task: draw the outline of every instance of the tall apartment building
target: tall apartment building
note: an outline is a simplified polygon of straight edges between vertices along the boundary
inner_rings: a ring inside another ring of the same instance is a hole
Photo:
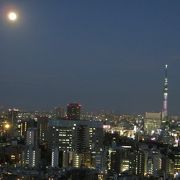
[[[94,153],[102,151],[103,145],[103,124],[100,122],[95,121],[75,120],[68,121],[66,120],[49,120],[49,138],[48,143],[51,150],[54,146],[58,147],[59,151],[65,152],[67,153],[62,153],[62,163],[59,164],[71,164],[76,161],[74,164],[88,164],[89,159],[89,155],[93,152]],[[78,159],[82,162],[77,162],[77,158]],[[68,161],[67,163],[64,161],[65,159]]]
[[[8,112],[8,116],[7,117],[9,122],[12,122],[10,123],[12,127],[11,130],[11,135],[14,136],[19,136],[19,126],[18,117],[19,109],[18,109],[12,108],[14,109],[9,109]]]
[[[40,155],[40,151],[38,145],[38,135],[37,128],[30,128],[27,130],[26,141],[25,158],[25,165],[26,165],[31,168],[36,168],[38,166]]]
[[[37,126],[39,139],[39,143],[42,144],[47,142],[48,140],[48,120],[50,120],[46,117],[38,117],[37,120]]]
[[[110,169],[115,172],[119,174],[119,173],[128,172],[129,174],[133,174],[134,173],[136,156],[134,152],[132,151],[132,147],[130,146],[122,146],[110,152]]]
[[[51,167],[55,168],[58,167],[59,167],[59,152],[58,147],[54,147],[53,149],[52,147],[52,150],[51,154],[52,152],[51,157]]]

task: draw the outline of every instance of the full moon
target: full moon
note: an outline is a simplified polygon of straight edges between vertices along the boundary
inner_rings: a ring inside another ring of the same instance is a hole
[[[15,12],[12,12],[8,13],[8,19],[11,21],[16,21],[17,19],[17,14]]]

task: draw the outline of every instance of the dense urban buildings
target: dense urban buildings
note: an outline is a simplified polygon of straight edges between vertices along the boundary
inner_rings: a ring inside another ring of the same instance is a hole
[[[52,112],[34,112],[28,113],[19,111],[17,114],[17,122],[20,122],[20,133],[15,133],[11,131],[12,124],[9,120],[8,113],[2,112],[1,121],[1,157],[0,161],[1,165],[0,169],[2,173],[1,177],[15,177],[20,179],[37,178],[51,179],[76,178],[83,176],[85,180],[86,178],[97,179],[124,179],[128,178],[135,179],[178,179],[180,168],[180,143],[179,139],[180,131],[180,117],[169,117],[170,126],[168,132],[168,136],[163,136],[163,138],[169,141],[164,141],[161,137],[161,112],[157,113],[146,113],[144,115],[120,115],[109,113],[101,113],[92,115],[87,114],[83,116],[83,120],[79,119],[70,120],[65,117],[56,119]],[[144,129],[142,126],[142,120],[144,123]],[[87,120],[84,119],[87,115]],[[91,120],[88,119],[91,115]]]
[[[30,0],[0,0],[0,180],[180,180],[180,103],[179,99],[180,85],[179,77],[180,55],[180,1],[167,1],[161,0],[155,1],[122,1],[118,0],[114,1],[106,0],[97,1],[70,0],[66,1]]]
[[[1,111],[0,126],[0,179],[48,179],[50,180],[63,179],[117,180],[122,179],[180,179],[180,117],[176,116],[170,116],[167,109],[168,95],[168,88],[167,65],[165,65],[165,78],[163,96],[163,108],[162,112],[145,112],[144,114],[132,115],[121,115],[110,112],[90,113],[83,111],[81,105],[77,103],[71,103],[67,105],[66,111],[64,107],[57,107],[53,110],[48,112],[24,112],[19,109],[13,108]]]

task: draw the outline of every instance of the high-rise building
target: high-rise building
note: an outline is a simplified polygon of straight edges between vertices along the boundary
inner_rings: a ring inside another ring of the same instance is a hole
[[[75,136],[76,138],[75,137],[74,147],[76,151],[76,152],[81,153],[87,152],[91,146],[91,144],[89,148],[89,127],[88,129],[86,125],[80,125],[76,126]]]
[[[65,109],[62,107],[55,107],[54,111],[52,112],[54,113],[53,116],[55,119],[61,119],[65,117]]]
[[[18,117],[19,109],[13,108],[14,109],[9,109],[8,112],[8,119],[11,123],[12,129],[11,127],[11,132],[12,136],[18,136],[19,135],[18,131],[19,133],[19,129],[20,125],[19,127]]]
[[[46,117],[37,117],[37,125],[38,131],[39,143],[42,144],[47,142],[48,140],[48,118]]]
[[[89,155],[92,153],[98,153],[102,151],[103,145],[103,126],[102,122],[97,121],[75,120],[68,121],[66,120],[49,120],[49,134],[48,139],[49,137],[48,143],[51,150],[54,146],[58,147],[59,151],[63,151],[62,158],[60,154],[60,158],[62,162],[59,163],[63,165],[63,166],[77,164],[75,165],[83,163],[83,165],[91,164],[89,162]],[[76,161],[79,160],[79,162]]]
[[[8,119],[11,121],[12,125],[16,125],[18,117],[19,109],[18,109],[12,108],[14,109],[9,109],[8,112]]]
[[[103,126],[102,122],[96,121],[91,121],[81,120],[77,121],[77,120],[72,121],[62,120],[49,120],[49,131],[48,142],[50,147],[52,147],[55,145],[59,147],[59,150],[67,151],[71,151],[72,150],[78,152],[92,151],[96,151],[99,152],[103,145]]]
[[[27,131],[26,141],[26,145],[31,145],[35,147],[37,146],[38,137],[37,128],[29,128]]]
[[[28,167],[32,168],[36,168],[39,162],[40,155],[40,151],[38,145],[38,137],[37,128],[30,128],[27,130],[26,141],[25,158],[25,163]]]
[[[29,128],[33,128],[36,127],[36,121],[35,123],[34,119],[32,119],[26,118],[28,119],[23,119],[19,120],[19,126],[18,124],[19,128],[19,134],[21,137],[26,139],[27,131]]]
[[[144,131],[148,134],[150,135],[157,131],[159,128],[160,130],[161,124],[161,112],[147,112],[145,113],[144,126]]]
[[[67,118],[70,120],[80,120],[81,105],[77,103],[70,103],[72,104],[68,104],[67,107]]]
[[[28,167],[32,168],[36,168],[39,162],[40,157],[40,153],[38,148],[36,147],[31,146],[33,145],[29,145],[26,150],[26,158],[25,163]]]
[[[163,154],[162,157],[162,167],[163,173],[165,176],[166,177],[170,179],[172,179],[172,178],[174,175],[174,160],[175,160],[172,154],[170,153],[168,154]]]
[[[174,147],[174,153],[173,151],[174,159],[174,174],[180,176],[180,147],[176,147],[175,149]]]
[[[131,146],[122,146],[118,148],[117,148],[109,153],[110,155],[110,169],[115,172],[119,174],[119,173],[128,172],[128,174],[135,174],[136,160],[136,155]]]
[[[145,153],[142,151],[144,150],[138,149],[135,151],[135,157],[136,155],[135,162],[135,166],[137,167],[134,168],[135,172],[136,175],[140,176],[144,176],[145,168]]]
[[[51,158],[51,167],[53,167],[54,168],[59,166],[59,152],[58,147],[54,147],[53,149],[52,147]]]

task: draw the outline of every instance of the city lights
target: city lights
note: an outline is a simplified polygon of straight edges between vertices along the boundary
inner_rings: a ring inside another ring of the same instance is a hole
[[[7,122],[4,126],[5,129],[9,129],[10,128],[10,124],[8,123]]]
[[[78,2],[65,2],[13,1],[4,0],[1,4],[0,15],[1,26],[0,30],[1,50],[1,83],[0,114],[0,179],[14,179],[18,180],[33,179],[46,179],[50,180],[61,179],[90,179],[103,180],[110,179],[114,180],[127,179],[180,179],[180,115],[178,98],[178,77],[179,41],[179,11],[180,1],[176,4],[156,2],[125,2],[120,1],[107,3],[86,1],[82,3]]]

